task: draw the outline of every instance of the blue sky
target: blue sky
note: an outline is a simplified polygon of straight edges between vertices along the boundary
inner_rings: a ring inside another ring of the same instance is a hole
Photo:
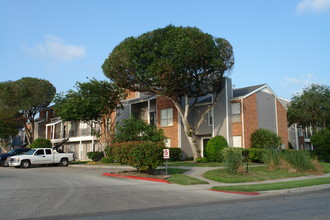
[[[290,99],[292,95],[311,83],[330,84],[330,0],[234,0],[230,1],[218,0],[169,0],[165,1],[157,0],[124,0],[120,1],[104,0],[0,0],[0,82],[19,79],[23,77],[35,77],[49,80],[56,87],[58,92],[65,91],[72,89],[77,81],[83,82],[92,77],[100,80],[107,79],[102,72],[101,66],[112,49],[127,37],[138,36],[143,33],[172,24],[176,26],[194,26],[214,36],[225,38],[231,43],[234,49],[235,65],[230,75],[236,88],[267,83],[278,96]]]

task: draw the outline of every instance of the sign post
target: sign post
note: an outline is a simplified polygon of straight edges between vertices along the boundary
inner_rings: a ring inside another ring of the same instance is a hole
[[[168,175],[168,171],[167,162],[170,157],[170,150],[168,149],[163,149],[163,157],[166,161],[166,175]]]

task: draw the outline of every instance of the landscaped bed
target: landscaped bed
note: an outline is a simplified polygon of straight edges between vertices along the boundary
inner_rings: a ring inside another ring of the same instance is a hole
[[[265,166],[259,166],[257,167],[249,167],[249,172],[245,174],[228,174],[225,169],[221,169],[211,170],[207,171],[203,176],[208,179],[220,182],[227,183],[232,183],[251,182],[262,181],[274,179],[281,179],[293,177],[297,177],[301,176],[308,175],[307,173],[291,173],[287,171],[289,170],[271,170],[269,169]]]

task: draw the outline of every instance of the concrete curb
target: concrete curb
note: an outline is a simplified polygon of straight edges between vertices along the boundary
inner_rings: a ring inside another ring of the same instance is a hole
[[[133,179],[149,181],[156,182],[167,183],[171,183],[168,181],[163,179],[153,178],[146,177],[130,176],[122,175],[118,174],[108,173],[104,173],[101,175],[106,176],[121,178],[124,178]]]

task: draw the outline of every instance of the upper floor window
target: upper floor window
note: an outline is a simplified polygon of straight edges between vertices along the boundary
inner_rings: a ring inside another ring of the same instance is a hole
[[[163,126],[172,126],[173,124],[173,108],[169,108],[165,109],[161,109],[160,114],[160,125]]]
[[[242,121],[241,120],[241,107],[239,102],[235,102],[237,103],[231,103],[232,111],[232,121],[233,123],[238,122]]]

